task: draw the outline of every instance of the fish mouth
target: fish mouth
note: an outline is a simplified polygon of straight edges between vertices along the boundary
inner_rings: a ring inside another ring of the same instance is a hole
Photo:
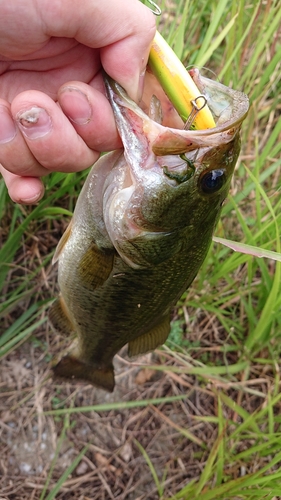
[[[151,150],[156,156],[177,155],[189,152],[200,148],[215,147],[232,142],[239,132],[241,125],[247,114],[249,107],[248,97],[242,92],[234,90],[207,78],[203,77],[196,68],[189,72],[200,92],[206,99],[215,121],[215,127],[202,130],[185,130],[183,122],[152,73],[147,70],[145,82],[144,95],[141,107],[131,100],[122,87],[108,76],[104,74],[104,80],[109,100],[113,109],[118,130],[122,140],[125,150],[145,146]],[[163,120],[154,120],[148,112],[152,95],[156,95],[160,102],[163,113]]]

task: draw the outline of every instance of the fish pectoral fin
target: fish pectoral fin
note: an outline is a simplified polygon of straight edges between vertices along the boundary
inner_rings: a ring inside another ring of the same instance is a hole
[[[52,264],[54,264],[58,261],[61,254],[70,236],[72,231],[73,219],[72,219],[67,227],[60,240],[59,241],[52,260]]]
[[[128,355],[131,357],[151,351],[164,344],[167,339],[170,332],[170,316],[168,313],[162,320],[162,321],[146,333],[129,342]]]
[[[63,297],[59,296],[51,306],[48,313],[49,320],[56,331],[64,335],[68,335],[74,331],[74,325],[69,317],[68,313]]]
[[[115,384],[114,373],[113,366],[111,365],[108,367],[99,369],[92,365],[86,363],[70,355],[65,355],[53,369],[55,376],[67,378],[74,380],[76,379],[86,381],[98,387],[110,392],[113,392]]]
[[[83,285],[85,285],[92,289],[94,289],[103,284],[107,279],[112,271],[114,259],[115,251],[111,249],[109,250],[102,250],[93,242],[82,257],[78,269]]]

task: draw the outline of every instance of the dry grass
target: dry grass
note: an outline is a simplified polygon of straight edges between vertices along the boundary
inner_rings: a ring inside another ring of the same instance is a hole
[[[168,372],[162,373],[129,363],[119,356],[117,360],[117,389],[112,396],[83,384],[58,383],[50,378],[47,354],[55,354],[58,349],[58,340],[41,332],[37,338],[47,346],[45,350],[31,343],[24,345],[3,362],[1,369],[1,441],[2,445],[0,486],[2,494],[9,499],[40,499],[64,426],[67,430],[55,461],[49,489],[53,488],[66,468],[70,465],[85,445],[89,445],[87,452],[60,490],[57,499],[110,499],[155,500],[160,497],[148,466],[136,443],[136,439],[146,451],[154,467],[166,497],[170,497],[190,480],[199,479],[208,458],[210,451],[218,436],[218,424],[217,392],[221,390],[249,414],[261,409],[266,402],[264,395],[272,392],[274,378],[269,366],[256,366],[247,380],[238,379],[238,383],[207,379],[199,380],[192,376]],[[66,417],[43,414],[58,407],[74,408],[121,401],[135,401],[177,395],[186,395],[182,401],[141,408],[102,412],[91,411],[74,413]],[[265,465],[260,457],[257,463],[229,465],[225,473],[234,479]],[[168,352],[159,352],[153,356],[153,362],[180,368],[184,367],[179,354],[178,360]],[[228,424],[226,432],[243,420],[240,415],[225,405],[224,417]],[[218,343],[209,336],[200,354],[208,352],[212,358],[224,357],[213,346]],[[246,438],[235,451],[240,453],[250,445]],[[143,359],[143,364],[150,363],[149,355]],[[281,402],[276,408],[277,413],[281,411]],[[186,428],[192,439],[186,436]]]

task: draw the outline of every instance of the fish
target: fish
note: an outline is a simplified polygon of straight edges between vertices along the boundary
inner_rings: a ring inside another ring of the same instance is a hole
[[[108,98],[113,110],[118,131],[124,147],[103,155],[92,167],[78,198],[72,219],[57,247],[54,258],[58,263],[58,281],[60,293],[50,308],[49,318],[55,330],[65,336],[73,336],[74,340],[69,350],[53,368],[55,376],[86,381],[111,393],[115,385],[113,357],[128,343],[128,356],[133,357],[151,351],[165,343],[170,332],[171,310],[193,281],[208,252],[224,200],[227,196],[240,148],[240,127],[247,113],[249,104],[245,94],[203,77],[198,70],[191,70],[191,76],[206,99],[216,122],[216,127],[205,130],[185,130],[183,121],[179,124],[171,104],[159,91],[161,101],[154,95],[158,84],[153,80],[153,94],[146,92],[150,103],[136,104],[119,84],[105,74],[104,80]]]

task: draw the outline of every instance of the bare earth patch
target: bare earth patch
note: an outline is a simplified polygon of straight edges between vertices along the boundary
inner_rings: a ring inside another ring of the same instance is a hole
[[[49,356],[54,356],[61,348],[61,339],[47,329],[38,333],[37,342],[27,342],[3,360],[0,373],[1,447],[0,468],[1,472],[0,489],[3,499],[39,500],[51,470],[47,491],[52,491],[62,475],[87,444],[88,449],[71,474],[67,477],[55,498],[84,500],[107,499],[157,500],[161,493],[154,480],[149,466],[139,445],[145,450],[152,464],[166,498],[172,496],[190,481],[199,478],[218,435],[216,418],[218,414],[217,393],[221,390],[251,413],[266,404],[262,394],[268,392],[271,376],[263,367],[257,380],[248,380],[244,387],[254,389],[253,393],[243,390],[243,381],[238,391],[235,383],[210,380],[173,372],[160,372],[148,366],[164,364],[172,369],[184,370],[186,357],[166,350],[144,356],[133,363],[120,356],[115,357],[116,387],[114,393],[110,394],[81,383],[71,383],[51,379]],[[157,405],[149,404],[145,407],[106,411],[80,411],[66,415],[50,415],[43,413],[56,409],[82,407],[126,401],[141,401],[182,395],[183,400],[164,403]],[[205,348],[195,354],[200,357],[207,350],[216,361],[223,357],[218,347],[214,352],[214,343],[209,334],[202,339]],[[235,479],[254,470],[256,464],[236,463],[227,473]],[[229,427],[222,432],[227,433],[241,420],[239,415],[225,404],[223,411]],[[237,452],[247,448],[248,442],[240,443]],[[219,325],[213,325],[216,332]]]

